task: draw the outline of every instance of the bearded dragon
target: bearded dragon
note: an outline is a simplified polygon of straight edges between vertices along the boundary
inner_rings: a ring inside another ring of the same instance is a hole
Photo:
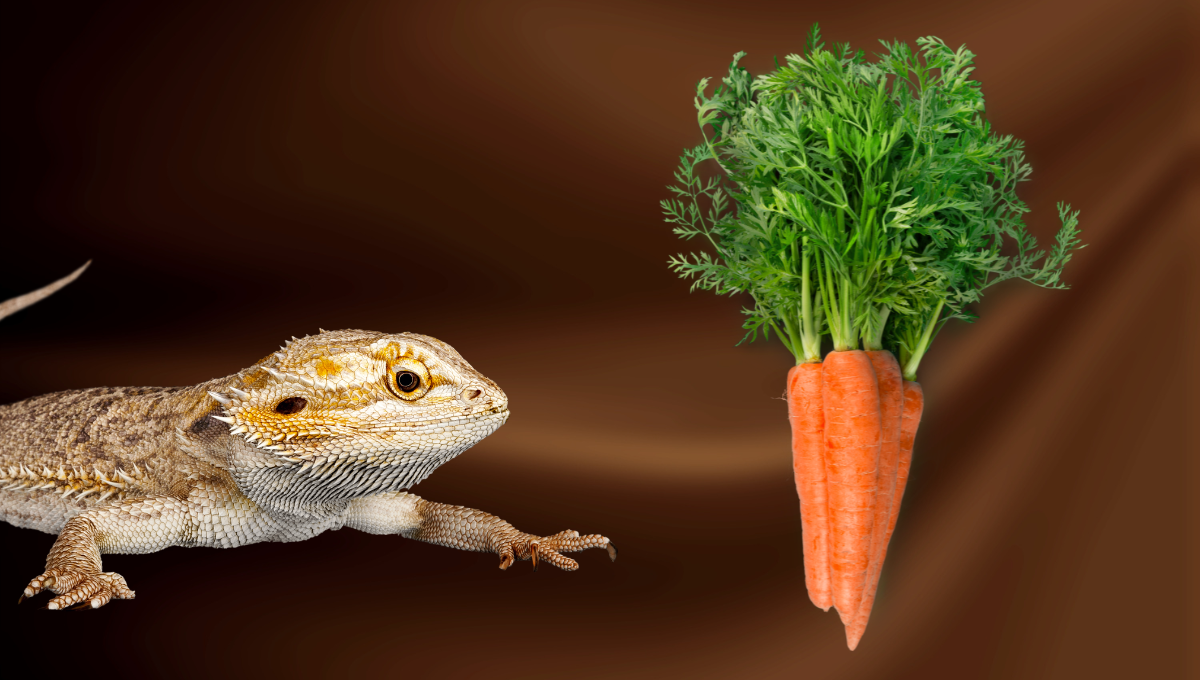
[[[345,526],[376,534],[390,534],[465,550],[496,553],[504,570],[516,560],[546,561],[561,569],[576,570],[578,563],[562,554],[602,546],[615,561],[616,547],[604,536],[565,531],[545,537],[523,533],[504,520],[479,510],[427,501],[408,492],[439,467],[499,428],[509,416],[507,395],[444,342],[419,334],[340,330],[292,340],[248,369],[191,387],[97,388],[59,392],[0,406],[0,518],[14,525],[58,534],[42,573],[28,582],[21,599],[52,590],[48,609],[99,608],[114,599],[132,599],[134,594],[120,574],[102,571],[102,553],[151,553],[170,546],[234,547],[264,541],[298,541]],[[0,304],[0,318],[49,295],[80,274],[81,270],[36,292]]]

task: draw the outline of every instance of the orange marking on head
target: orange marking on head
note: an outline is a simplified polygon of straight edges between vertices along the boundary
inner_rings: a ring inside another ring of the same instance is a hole
[[[393,361],[401,356],[398,343],[389,343],[384,347],[377,351],[374,356],[375,359],[387,362]]]
[[[318,376],[322,378],[326,378],[337,375],[343,369],[342,365],[328,358],[322,357],[317,360],[316,365]]]

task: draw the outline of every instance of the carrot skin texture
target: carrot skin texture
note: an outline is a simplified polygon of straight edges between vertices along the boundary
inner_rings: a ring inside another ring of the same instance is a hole
[[[903,412],[901,428],[900,450],[895,497],[885,538],[883,556],[881,560],[886,557],[886,549],[896,525],[902,499],[910,471],[915,440],[924,407],[923,391],[919,383],[905,380],[903,384]]]
[[[828,612],[833,603],[830,578],[827,485],[824,452],[824,415],[822,393],[822,363],[805,363],[793,367],[788,373],[787,396],[789,418],[791,425],[794,476],[800,501],[804,558],[807,591],[814,605]]]
[[[878,382],[866,352],[859,350],[829,352],[823,363],[822,388],[825,416],[825,440],[830,526],[830,557],[833,600],[843,624],[848,626],[854,621],[861,603],[868,572],[876,491],[876,482],[881,444],[881,417]]]
[[[848,648],[855,649],[866,628],[873,605],[884,558],[896,493],[900,454],[904,389],[901,368],[890,351],[866,351],[877,378],[880,398],[881,428],[881,442],[877,480],[877,490],[872,529],[869,568],[861,605],[853,622],[846,629]]]

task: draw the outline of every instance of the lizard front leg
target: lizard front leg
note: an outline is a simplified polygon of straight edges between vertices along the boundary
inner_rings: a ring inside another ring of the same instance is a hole
[[[398,534],[404,537],[463,550],[494,553],[500,556],[500,569],[506,569],[516,560],[531,560],[536,570],[539,558],[567,571],[578,569],[577,562],[560,553],[575,552],[594,547],[605,547],[614,562],[618,551],[608,538],[595,534],[582,536],[570,530],[544,537],[527,534],[516,529],[509,523],[497,517],[475,509],[430,502],[410,494],[397,492],[357,499],[347,509],[346,526],[376,534]]]
[[[93,508],[68,520],[47,557],[45,571],[28,584],[21,599],[32,597],[47,588],[57,595],[48,604],[49,609],[62,609],[81,602],[97,609],[113,599],[132,599],[134,594],[120,574],[102,571],[101,553],[149,553],[174,545],[186,544],[191,527],[184,501],[170,496],[163,496],[123,501]]]

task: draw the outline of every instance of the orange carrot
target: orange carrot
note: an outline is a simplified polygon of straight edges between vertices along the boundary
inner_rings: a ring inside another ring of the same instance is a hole
[[[828,506],[824,452],[824,414],[822,404],[822,363],[805,363],[794,366],[788,373],[787,394],[789,417],[791,425],[794,476],[800,501],[803,550],[807,590],[814,605],[827,611],[833,603],[830,583]]]
[[[854,637],[851,642],[851,631],[847,631],[850,649],[853,650],[865,629],[873,602],[879,574],[886,557],[888,547],[895,528],[910,469],[915,438],[923,411],[923,391],[920,385],[914,381],[903,380],[901,388],[903,393],[902,402],[902,412],[894,495],[880,553],[871,573],[875,581],[865,595]]]
[[[889,522],[892,516],[899,464],[903,400],[903,381],[900,366],[891,352],[884,350],[866,352],[877,377],[879,387],[881,422],[881,442],[868,573],[861,604],[854,620],[846,629],[847,641],[850,650],[855,649],[866,628],[875,597],[886,548]]]
[[[1016,212],[978,223],[949,223],[933,209],[912,212],[899,230],[885,195],[909,197],[921,205],[952,201],[964,211],[988,212],[993,203],[1022,207],[1008,174],[982,171],[991,164],[1028,171],[1017,141],[998,137],[978,115],[970,125],[931,124],[920,102],[945,99],[945,120],[980,103],[978,83],[962,84],[970,61],[959,51],[963,67],[912,80],[907,75],[951,54],[937,38],[923,39],[919,51],[895,42],[871,67],[903,91],[890,98],[863,84],[860,69],[845,69],[845,59],[824,49],[814,25],[801,68],[783,67],[754,81],[762,85],[735,96],[722,87],[710,96],[702,80],[695,101],[705,142],[683,152],[670,199],[660,202],[666,220],[684,240],[702,236],[706,251],[671,257],[670,268],[700,289],[749,295],[744,325],[750,339],[775,335],[802,366],[789,371],[788,392],[794,475],[801,503],[806,586],[817,607],[837,607],[852,651],[859,644],[869,622],[906,483],[924,399],[915,375],[934,338],[951,319],[973,317],[966,308],[988,285],[1012,277],[1048,288],[1065,288],[1061,271],[1080,247],[1077,213],[1059,204],[1060,228],[1053,247],[1040,251]],[[794,163],[790,149],[815,143],[837,170],[831,176],[820,164]],[[918,159],[927,166],[945,165],[961,183],[926,182],[928,173],[904,171]],[[787,131],[740,114],[750,105],[764,115],[788,118]],[[715,161],[723,170],[721,187],[705,179],[700,167]],[[749,82],[738,53],[725,84]],[[907,123],[928,127],[929,135],[897,134]],[[985,151],[964,155],[955,140],[966,140]],[[890,178],[889,193],[880,194],[880,178]],[[771,207],[745,196],[769,195]],[[819,372],[821,395],[811,394]],[[837,102],[819,93],[837,90]],[[821,358],[827,340],[835,351]],[[824,524],[820,511],[824,480]]]
[[[881,444],[881,418],[878,382],[867,353],[859,350],[829,352],[824,361],[822,375],[822,392],[825,415],[825,440],[830,528],[831,585],[834,603],[844,624],[849,626],[854,621],[861,602],[868,572],[876,491],[876,480]]]
[[[886,554],[886,549],[895,527],[904,491],[907,483],[912,460],[912,454],[916,435],[924,407],[923,390],[918,382],[905,380],[903,384],[903,412],[900,442],[900,452],[895,497],[884,542],[884,558]]]

